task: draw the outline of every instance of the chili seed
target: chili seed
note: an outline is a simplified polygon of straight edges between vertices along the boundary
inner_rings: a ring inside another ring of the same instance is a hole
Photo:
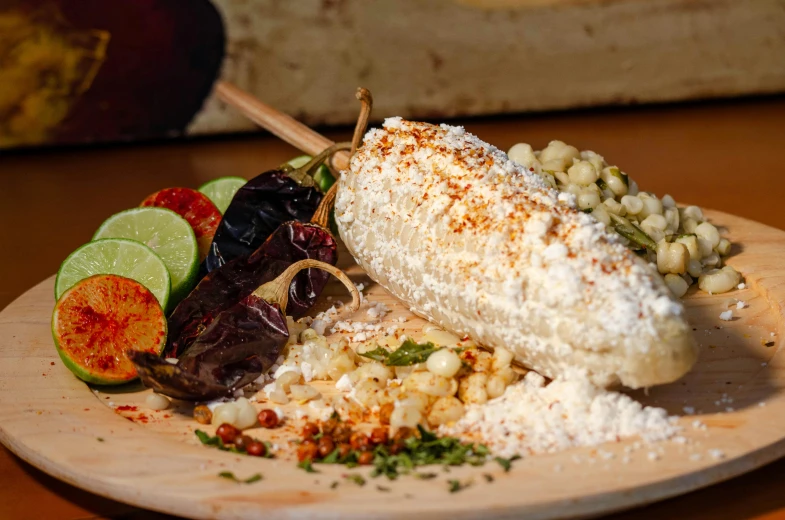
[[[338,445],[339,452],[339,456],[340,458],[344,458],[349,455],[349,454],[352,450],[351,445],[347,443],[342,443]]]
[[[400,427],[393,437],[393,441],[402,441],[412,436],[414,432],[411,428],[407,427]]]
[[[203,405],[199,405],[194,408],[193,414],[194,418],[198,423],[203,424],[210,424],[212,420],[212,412],[207,406]]]
[[[246,453],[251,456],[264,456],[266,452],[265,446],[261,441],[251,440],[246,446]]]
[[[309,422],[303,426],[302,433],[302,437],[306,439],[313,437],[319,433],[319,427],[315,423]]]
[[[258,420],[261,426],[265,428],[274,428],[279,424],[279,420],[278,416],[274,410],[268,409],[264,409],[259,412],[258,416]]]
[[[388,433],[387,429],[378,427],[373,429],[370,435],[370,441],[374,444],[386,444],[388,440]]]
[[[323,433],[332,435],[337,427],[341,424],[338,420],[332,418],[322,423],[322,429]],[[313,424],[312,422],[308,424]],[[318,426],[317,431],[318,433]]]
[[[379,420],[380,424],[385,425],[390,425],[390,418],[392,413],[394,409],[394,405],[391,403],[386,403],[381,406],[379,412]]]
[[[301,462],[308,460],[313,460],[316,456],[318,452],[318,448],[316,442],[311,439],[306,439],[298,446],[297,453],[298,461]]]
[[[320,457],[325,457],[331,453],[332,453],[335,447],[335,444],[333,440],[330,436],[322,436],[318,441],[318,452]]]
[[[350,444],[353,449],[359,451],[368,451],[371,447],[371,443],[369,438],[367,435],[357,432],[356,432],[351,435],[350,440]]]
[[[374,454],[370,451],[366,451],[366,452],[361,453],[358,458],[358,464],[363,465],[368,465],[372,463],[374,458]]]
[[[247,435],[240,435],[234,440],[235,447],[241,450],[247,450],[247,448],[251,443],[256,442],[254,439]]]
[[[335,442],[349,442],[352,434],[352,430],[350,426],[344,423],[338,423],[337,425],[330,434]],[[325,433],[329,433],[326,430]]]
[[[234,426],[228,423],[222,423],[216,431],[216,435],[221,439],[224,444],[230,444],[234,443],[238,436],[241,435],[241,431]]]

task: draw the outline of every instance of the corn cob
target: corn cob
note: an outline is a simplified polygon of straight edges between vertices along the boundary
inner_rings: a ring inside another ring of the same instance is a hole
[[[629,250],[601,223],[577,209],[574,196],[551,189],[540,177],[508,159],[506,154],[457,127],[429,125],[390,117],[380,129],[371,130],[341,176],[336,203],[336,223],[347,248],[370,277],[408,305],[414,313],[490,348],[503,347],[513,351],[518,361],[552,379],[582,373],[599,386],[622,384],[635,389],[674,381],[688,371],[698,356],[681,304],[674,299],[655,270]]]

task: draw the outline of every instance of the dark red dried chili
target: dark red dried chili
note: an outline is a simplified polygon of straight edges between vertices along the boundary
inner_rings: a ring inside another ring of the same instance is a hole
[[[279,275],[294,262],[305,259],[313,259],[334,265],[337,261],[337,245],[334,238],[320,227],[296,222],[288,222],[278,228],[258,250],[249,257],[237,259],[208,274],[186,298],[178,304],[168,320],[168,336],[165,354],[170,357],[180,357],[206,329],[219,313],[229,308],[248,296],[258,287]],[[297,319],[305,314],[325,285],[327,278],[322,271],[310,270],[298,274],[290,288],[290,306],[288,312]]]
[[[250,255],[237,258],[207,274],[187,297],[178,304],[168,321],[168,336],[165,354],[169,357],[178,357],[187,350],[199,334],[203,332],[217,315],[246,297],[257,287],[276,277],[295,261],[306,259],[314,259],[335,265],[337,261],[337,243],[326,227],[335,194],[334,188],[323,199],[313,216],[313,224],[294,221],[284,222]],[[290,290],[290,301],[289,314],[296,318],[303,316],[313,304],[327,282],[328,274],[321,271],[309,270],[295,277]],[[350,145],[340,143],[327,149],[308,164],[291,174],[299,178],[307,174],[310,166],[319,164],[337,150],[344,149]]]
[[[174,365],[153,354],[139,351],[128,351],[128,356],[135,365],[143,383],[159,393],[175,398],[194,401],[211,399],[232,394],[236,390],[251,382],[270,368],[279,355],[289,336],[285,313],[289,299],[289,291],[292,280],[300,271],[311,268],[318,268],[336,276],[352,293],[352,309],[359,309],[359,293],[349,278],[339,270],[331,265],[314,260],[302,260],[293,264],[275,279],[263,285],[236,305],[220,313]]]
[[[286,166],[260,174],[241,187],[234,196],[216,231],[204,264],[206,271],[210,272],[235,259],[251,255],[282,223],[290,221],[309,222],[318,206],[322,197],[311,176],[335,151],[349,148],[348,143],[338,143],[326,149],[303,167],[296,169]]]

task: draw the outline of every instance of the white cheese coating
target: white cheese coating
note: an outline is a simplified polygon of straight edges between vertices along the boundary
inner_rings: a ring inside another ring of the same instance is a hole
[[[681,430],[675,417],[669,417],[664,409],[644,406],[624,394],[597,388],[585,379],[555,380],[546,386],[542,377],[531,371],[522,381],[509,387],[504,395],[483,405],[472,405],[467,408],[465,416],[453,425],[439,428],[441,434],[467,436],[471,439],[479,438],[489,446],[494,454],[503,456],[550,453],[561,451],[572,447],[591,446],[637,436],[650,443],[673,438]]]
[[[680,306],[651,266],[639,259],[590,216],[576,210],[574,197],[565,197],[548,187],[541,178],[508,159],[506,154],[457,127],[431,125],[390,118],[381,129],[371,130],[341,178],[336,203],[336,218],[341,236],[355,259],[369,275],[417,313],[462,336],[466,334],[485,346],[510,348],[518,360],[551,378],[579,368],[595,383],[603,386],[621,382],[633,388],[671,382],[685,373],[695,361],[696,350]]]

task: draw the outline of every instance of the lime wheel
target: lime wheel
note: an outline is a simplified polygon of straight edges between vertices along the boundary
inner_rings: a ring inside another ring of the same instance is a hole
[[[52,319],[52,330],[56,348],[64,364],[79,378],[90,383],[109,385],[121,384],[135,379],[138,375],[136,369],[125,353],[130,349],[158,354],[162,351],[166,341],[167,323],[164,313],[157,299],[150,290],[137,281],[117,275],[95,275],[81,281],[66,291],[56,303]]]
[[[164,189],[154,193],[144,199],[140,206],[148,206],[165,208],[173,211],[185,219],[193,229],[198,245],[201,261],[207,256],[213,237],[223,215],[208,196],[198,191],[188,188],[174,187]]]

